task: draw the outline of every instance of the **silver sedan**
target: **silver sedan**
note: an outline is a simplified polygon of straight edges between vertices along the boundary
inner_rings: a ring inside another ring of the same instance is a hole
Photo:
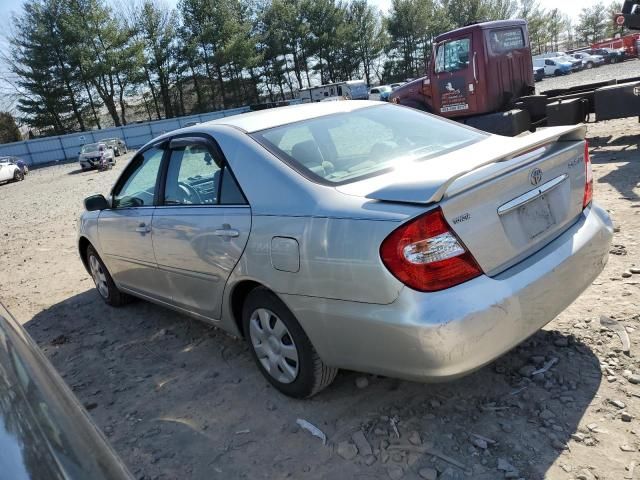
[[[540,329],[577,298],[601,272],[607,260],[613,230],[608,215],[592,201],[593,183],[584,127],[553,127],[518,139],[495,136],[401,106],[359,100],[300,105],[233,116],[168,133],[145,145],[132,159],[108,196],[87,197],[79,228],[79,253],[105,302],[118,307],[134,296],[183,312],[246,339],[259,369],[278,390],[293,397],[309,397],[329,385],[340,368],[424,381],[456,378],[488,363]]]

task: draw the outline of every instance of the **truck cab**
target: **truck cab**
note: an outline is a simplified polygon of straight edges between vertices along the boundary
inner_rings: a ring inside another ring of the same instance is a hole
[[[513,107],[514,102],[520,97],[533,94],[535,90],[531,53],[526,22],[521,19],[478,23],[451,31],[436,37],[432,57],[427,68],[428,75],[398,88],[390,95],[390,101],[425,110],[449,118],[467,117],[506,110]]]

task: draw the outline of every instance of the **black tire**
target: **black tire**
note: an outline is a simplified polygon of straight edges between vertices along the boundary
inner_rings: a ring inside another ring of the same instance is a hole
[[[21,170],[20,171],[19,169],[14,172],[13,180],[14,182],[18,182],[24,180],[24,176]]]
[[[251,291],[244,302],[242,313],[243,328],[251,355],[265,378],[278,390],[285,395],[296,398],[310,398],[331,384],[339,369],[325,365],[302,328],[291,311],[287,307],[275,294],[262,286]],[[268,310],[274,314],[268,321],[277,318],[283,323],[288,331],[283,335],[284,340],[288,334],[297,354],[297,374],[294,380],[289,383],[279,381],[266,370],[259,359],[255,349],[250,331],[250,322],[253,314],[260,309]]]
[[[111,276],[103,262],[92,245],[88,245],[86,253],[87,264],[89,268],[89,271],[96,285],[96,289],[100,297],[109,305],[115,307],[119,307],[128,303],[132,300],[131,296],[118,290]],[[92,273],[91,263],[92,256],[97,261],[104,275],[107,289],[106,294],[103,293],[99,287],[95,277]]]
[[[556,69],[554,72],[555,77],[556,76],[560,76],[562,73],[560,69]]]
[[[592,69],[594,66],[593,62],[587,62],[586,67],[588,69]]]
[[[613,64],[617,63],[617,59],[614,57],[612,57],[610,61],[611,64]]]
[[[121,155],[120,150],[118,149],[114,149],[114,155],[117,157]]]

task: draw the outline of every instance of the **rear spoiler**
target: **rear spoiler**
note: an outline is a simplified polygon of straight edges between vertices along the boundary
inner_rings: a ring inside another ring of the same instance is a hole
[[[456,151],[422,162],[414,163],[389,175],[383,175],[384,179],[375,176],[371,181],[359,182],[361,186],[350,189],[348,185],[338,188],[345,193],[358,194],[374,200],[429,204],[441,201],[450,186],[460,177],[486,166],[507,161],[521,157],[521,161],[509,166],[509,170],[501,170],[482,178],[484,182],[517,168],[538,158],[546,152],[542,148],[553,143],[583,141],[586,133],[586,128],[583,124],[575,126],[548,127],[531,134],[519,137],[510,137],[492,136],[480,142]],[[364,193],[363,189],[370,190]]]

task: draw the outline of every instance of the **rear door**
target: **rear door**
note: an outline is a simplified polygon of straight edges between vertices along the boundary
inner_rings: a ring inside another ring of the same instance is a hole
[[[472,37],[470,34],[457,38],[448,39],[437,45],[433,76],[435,80],[432,85],[434,111],[446,117],[453,117],[473,114],[476,110],[476,100],[471,91],[475,89]]]
[[[172,140],[162,191],[162,200],[154,213],[153,222],[153,241],[155,254],[158,265],[168,278],[174,305],[210,319],[220,319],[222,296],[227,279],[241,256],[249,236],[251,225],[251,210],[220,150],[214,142],[204,137],[183,137]]]
[[[158,271],[153,249],[151,225],[155,208],[154,203],[157,195],[159,176],[164,152],[162,148],[153,147],[135,156],[113,189],[112,196],[112,208],[101,212],[98,221],[98,233],[103,259],[117,284],[140,294],[167,301],[165,278]]]

